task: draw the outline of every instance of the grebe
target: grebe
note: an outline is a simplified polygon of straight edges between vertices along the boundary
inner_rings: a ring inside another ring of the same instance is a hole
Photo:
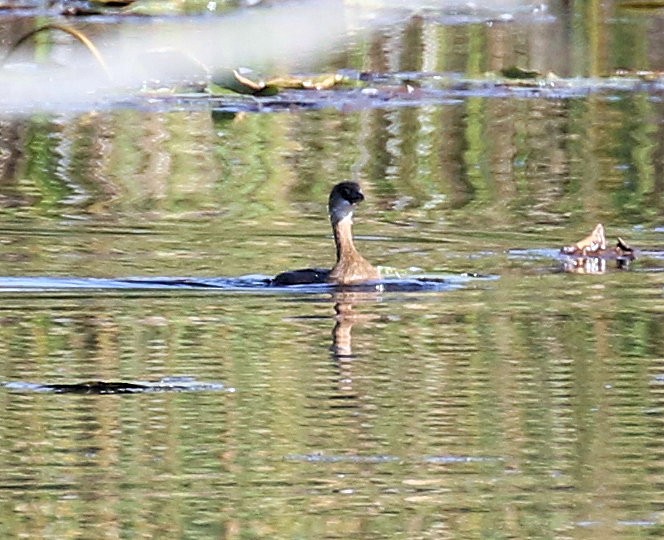
[[[328,209],[336,247],[336,264],[331,270],[314,268],[283,272],[274,277],[270,285],[277,286],[284,286],[302,284],[327,283],[342,285],[352,285],[380,279],[380,272],[365,259],[356,249],[353,241],[352,230],[353,211],[358,203],[365,199],[358,182],[342,182],[334,186],[329,196]]]

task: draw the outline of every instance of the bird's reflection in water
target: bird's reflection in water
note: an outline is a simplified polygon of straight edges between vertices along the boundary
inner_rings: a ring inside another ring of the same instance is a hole
[[[352,330],[355,325],[378,319],[378,315],[369,311],[369,306],[379,299],[379,292],[338,291],[334,295],[335,324],[332,333],[332,343],[330,350],[339,370],[339,382],[340,390],[348,391],[352,390],[353,372]],[[367,308],[363,310],[357,309],[361,304],[366,304]]]

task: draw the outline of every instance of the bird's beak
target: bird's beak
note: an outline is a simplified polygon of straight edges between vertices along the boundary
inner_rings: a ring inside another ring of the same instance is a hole
[[[365,197],[362,191],[358,191],[357,193],[357,197],[351,202],[354,204],[356,204],[365,200]]]

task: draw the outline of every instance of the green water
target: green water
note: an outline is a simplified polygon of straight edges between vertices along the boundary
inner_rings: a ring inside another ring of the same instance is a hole
[[[0,115],[0,278],[165,276],[210,277],[269,276],[286,269],[330,265],[335,255],[325,209],[329,190],[338,180],[355,179],[367,194],[354,219],[358,247],[370,261],[402,272],[460,276],[466,272],[489,276],[438,291],[354,293],[214,290],[0,290],[0,536],[8,538],[660,538],[664,532],[662,496],[664,416],[664,216],[661,88],[649,85],[628,91],[608,89],[570,97],[476,93],[435,103],[348,107],[221,115],[202,107],[113,107],[97,110]],[[526,57],[534,68],[566,75],[595,75],[619,66],[657,70],[664,60],[657,46],[662,19],[652,13],[603,13],[604,23],[591,27],[583,5],[568,15],[495,23],[414,17],[376,32],[322,61],[321,67],[393,71],[455,71],[472,77]],[[587,275],[560,272],[559,247],[584,237],[600,221],[612,244],[619,235],[641,250],[630,270]],[[170,376],[222,384],[224,389],[108,395],[37,392],[22,383],[63,384],[85,381],[159,381]]]

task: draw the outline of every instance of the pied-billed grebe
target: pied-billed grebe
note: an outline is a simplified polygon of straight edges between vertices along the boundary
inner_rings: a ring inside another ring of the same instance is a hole
[[[355,182],[342,182],[334,186],[329,196],[328,209],[336,247],[336,264],[331,270],[314,268],[283,272],[277,275],[270,283],[275,286],[284,286],[301,284],[328,283],[343,285],[351,285],[380,279],[380,272],[367,261],[357,250],[354,245],[352,233],[352,224],[353,212],[357,204],[365,199],[359,185]]]

